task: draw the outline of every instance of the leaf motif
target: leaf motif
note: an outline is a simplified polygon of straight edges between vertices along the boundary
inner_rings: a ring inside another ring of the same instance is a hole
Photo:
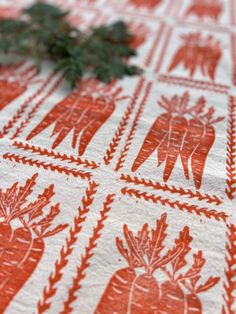
[[[218,283],[220,279],[220,277],[211,277],[203,284],[202,284],[196,289],[196,293],[200,293],[208,290]]]
[[[141,265],[145,265],[146,264],[144,258],[143,260],[142,252],[140,252],[139,247],[138,247],[135,239],[132,232],[128,229],[127,225],[125,224],[123,229],[125,238],[128,246],[129,246],[131,254],[132,255],[133,255],[138,262],[140,262]]]
[[[139,249],[143,252],[143,255],[146,251],[149,239],[149,235],[148,224],[146,224],[148,223],[144,224],[140,232],[139,230],[136,239]]]
[[[191,107],[188,112],[190,113],[194,113],[198,116],[199,115],[202,113],[205,107],[206,101],[204,97],[200,97],[196,103],[196,104]]]
[[[20,208],[16,211],[14,213],[12,216],[12,218],[21,217],[26,214],[29,213],[29,221],[31,221],[35,215],[38,216],[42,214],[42,210],[46,205],[50,203],[50,200],[51,198],[54,194],[54,187],[55,186],[51,185],[49,187],[44,190],[43,194],[39,195],[38,194],[38,199],[34,202],[32,202],[29,204],[24,208]]]
[[[159,269],[157,268],[163,267],[177,257],[178,257],[179,254],[181,254],[181,252],[183,249],[183,245],[184,244],[180,243],[170,250],[169,250],[165,256],[153,263],[152,268],[154,270]]]
[[[20,187],[19,188],[18,194],[16,198],[15,202],[12,203],[10,207],[10,214],[15,217],[16,217],[15,213],[16,211],[19,212],[21,206],[26,202],[29,195],[31,194],[36,183],[36,179],[38,176],[38,174],[36,173],[31,178],[27,180],[25,185]]]
[[[166,230],[168,226],[166,222],[167,216],[166,214],[163,214],[160,220],[157,220],[156,225],[156,229],[152,229],[151,231],[151,235],[152,235],[151,239],[149,242],[149,252],[147,252],[147,253],[149,260],[150,265],[151,265],[157,261],[160,257],[160,253],[163,249],[164,247],[163,243],[167,235]]]
[[[38,224],[36,225],[41,226],[41,232],[43,233],[51,224],[54,218],[59,214],[60,210],[60,205],[59,203],[55,204],[57,205],[51,206],[49,214],[44,218],[35,224]]]
[[[16,196],[17,195],[18,183],[19,182],[15,182],[11,187],[6,190],[5,195],[3,192],[4,196],[4,202],[7,204],[5,205],[10,205]]]
[[[197,254],[193,254],[194,260],[192,267],[183,275],[178,276],[178,280],[189,279],[191,283],[192,287],[192,290],[194,290],[197,283],[201,276],[199,276],[199,274],[201,271],[206,261],[203,257],[202,253],[201,249]]]
[[[130,265],[130,256],[128,250],[124,247],[123,242],[120,238],[119,240],[119,237],[116,237],[116,244],[117,248],[120,253],[128,262]]]
[[[190,244],[193,238],[190,235],[189,231],[189,227],[185,226],[183,230],[179,233],[179,237],[175,240],[175,244],[178,245],[182,243],[183,244],[183,248],[182,252],[178,255],[176,259],[172,261],[172,267],[174,275],[175,273],[186,265],[186,261],[185,258],[191,249]]]
[[[182,95],[184,96],[180,97],[179,104],[180,113],[181,112],[185,112],[189,101],[189,92],[187,91]]]
[[[0,190],[0,217],[3,217],[1,216],[5,217],[6,215],[6,209],[4,205],[5,201],[4,198],[5,200],[5,196],[1,188]]]
[[[222,116],[223,117],[219,117],[217,118],[212,120],[211,123],[212,124],[214,124],[222,121],[226,118]]]
[[[59,225],[52,230],[47,231],[44,235],[43,233],[43,237],[49,237],[56,234],[60,232],[69,226],[67,225],[69,224],[61,224]]]

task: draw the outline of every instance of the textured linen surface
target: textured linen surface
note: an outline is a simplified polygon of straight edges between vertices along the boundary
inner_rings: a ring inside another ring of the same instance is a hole
[[[121,19],[127,21],[135,36],[131,44],[138,50],[138,55],[129,61],[144,68],[144,75],[123,79],[107,86],[92,80],[84,80],[73,93],[58,74],[53,73],[51,64],[44,64],[42,72],[37,76],[33,62],[14,61],[0,66],[0,295],[0,313],[15,314],[23,313],[132,314],[229,314],[236,313],[236,208],[235,204],[236,186],[236,88],[236,4],[234,0],[60,0],[51,2],[71,10],[70,21],[82,29]],[[16,17],[22,8],[33,1],[0,0],[0,16]]]

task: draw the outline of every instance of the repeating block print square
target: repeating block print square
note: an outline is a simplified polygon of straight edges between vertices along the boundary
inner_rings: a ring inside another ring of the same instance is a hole
[[[175,27],[167,26],[167,32],[165,41],[161,55],[157,64],[156,71],[162,74],[169,81],[181,82],[183,81],[203,89],[208,88],[225,92],[230,84],[234,83],[234,58],[232,57],[234,52],[234,43],[232,34],[228,31],[223,31],[223,30],[215,32],[213,27],[190,26],[189,24],[182,23]]]
[[[45,103],[36,104],[25,119],[12,137],[15,141],[26,142],[30,147],[29,149],[36,152],[38,147],[46,148],[49,151],[43,155],[51,154],[55,156],[63,155],[89,160],[97,164],[101,162],[118,127],[122,124],[122,129],[118,131],[118,137],[115,144],[118,144],[137,101],[137,98],[141,90],[143,78],[134,77],[118,83],[114,82],[108,85],[92,80],[84,80],[75,91],[68,91],[67,96],[64,96],[64,89],[62,84],[57,90],[57,93],[52,94]],[[96,150],[94,150],[93,143],[96,143]],[[26,151],[29,148],[24,146]],[[36,147],[35,150],[32,146]]]
[[[157,206],[151,203],[122,196],[122,203],[117,195],[99,243],[95,251],[81,288],[74,303],[74,309],[79,308],[81,314],[92,313],[132,313],[141,313],[146,311],[150,313],[189,313],[196,312],[209,314],[213,313],[220,314],[224,303],[224,281],[226,277],[224,273],[226,266],[225,254],[227,239],[226,235],[227,229],[223,222],[211,221],[194,217],[188,214],[178,213],[178,220],[174,211],[167,206]],[[137,219],[133,219],[135,213]]]
[[[0,308],[1,312],[11,313],[17,311],[19,302],[24,305],[31,314],[43,309],[49,309],[51,305],[51,300],[57,292],[59,282],[65,284],[71,280],[70,264],[69,260],[77,260],[79,256],[78,249],[74,251],[74,246],[81,231],[89,233],[95,220],[94,215],[90,213],[91,208],[98,186],[94,181],[79,180],[71,176],[64,176],[52,171],[48,177],[48,171],[42,169],[39,174],[33,167],[25,166],[12,162],[0,162],[1,177],[9,177],[7,182],[2,180],[0,192],[0,235],[1,239],[0,250],[1,269]],[[69,270],[65,274],[65,269],[69,264]],[[80,247],[83,247],[83,240],[80,240]]]
[[[189,22],[197,23],[201,23],[221,25],[227,25],[231,24],[231,11],[230,0],[215,0],[211,1],[205,0],[184,0],[180,10],[179,11],[178,16],[181,20],[185,20]]]
[[[234,160],[235,138],[235,126],[232,120],[235,113],[234,99],[223,94],[218,95],[207,91],[201,91],[180,86],[171,86],[171,92],[168,85],[154,82],[149,83],[146,88],[146,93],[141,101],[132,125],[115,167],[116,171],[122,172],[121,178],[122,180],[140,187],[142,186],[152,188],[157,191],[170,193],[178,198],[184,196],[200,201],[204,200],[217,205],[223,204],[223,198],[227,202],[226,188],[231,190],[233,198],[235,179]],[[225,116],[225,108],[228,108],[228,117]],[[228,205],[224,205],[224,210],[228,209]],[[228,140],[224,135],[228,133]],[[217,181],[215,170],[217,168]]]
[[[1,99],[0,112],[1,110],[0,127],[0,136],[2,137],[6,135],[10,132],[30,108],[32,108],[35,103],[47,98],[54,86],[58,84],[58,76],[52,73],[51,66],[45,66],[43,74],[37,75],[36,66],[24,61],[20,61],[1,65],[0,70],[0,79]]]
[[[137,51],[137,55],[131,58],[131,63],[143,68],[145,68],[145,72],[154,69],[157,61],[157,57],[161,52],[164,29],[165,23],[155,17],[137,16],[134,18],[132,14],[122,12],[118,10],[118,11],[111,14],[105,13],[103,14],[105,22],[110,23],[115,22],[119,20],[122,20],[126,22],[129,28],[131,33],[133,34],[133,38],[131,42],[131,47]]]

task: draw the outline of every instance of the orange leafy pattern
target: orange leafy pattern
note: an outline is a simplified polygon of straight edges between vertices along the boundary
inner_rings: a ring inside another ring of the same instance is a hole
[[[26,181],[25,185],[21,186],[16,182],[9,188],[4,191],[0,188],[0,216],[2,220],[0,223],[0,282],[2,283],[0,289],[0,312],[2,313],[6,308],[17,293],[35,270],[44,252],[45,245],[44,238],[52,236],[66,228],[67,224],[60,224],[52,228],[53,219],[60,213],[60,204],[52,205],[47,215],[44,212],[45,207],[51,203],[51,199],[54,194],[54,186],[52,185],[44,189],[43,193],[38,195],[35,201],[29,202],[27,200],[32,193],[35,186],[38,174],[34,174],[31,178]],[[18,227],[13,228],[11,224],[13,220],[18,220]]]
[[[165,240],[167,236],[167,215],[163,214],[156,222],[156,227],[150,230],[148,224],[144,224],[140,231],[135,235],[125,224],[123,230],[126,243],[126,248],[123,242],[118,236],[116,240],[117,249],[126,260],[128,264],[127,268],[117,270],[110,280],[95,310],[95,314],[102,314],[117,313],[121,314],[132,313],[155,313],[162,314],[167,313],[171,314],[176,313],[181,314],[202,313],[201,301],[198,295],[214,287],[219,281],[220,277],[209,277],[204,283],[198,283],[201,279],[201,271],[206,262],[201,251],[193,254],[193,264],[186,270],[187,261],[186,257],[191,251],[190,243],[193,239],[190,234],[187,226],[181,231],[172,248],[166,251],[165,246]],[[154,274],[158,268],[166,275],[166,280],[161,284]],[[181,271],[185,266],[185,272]]]

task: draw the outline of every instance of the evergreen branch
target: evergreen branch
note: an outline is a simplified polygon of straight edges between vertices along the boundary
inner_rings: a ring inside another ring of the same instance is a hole
[[[127,25],[122,21],[118,21],[112,24],[105,26],[96,27],[83,32],[72,26],[67,20],[68,12],[61,11],[58,7],[48,4],[39,2],[24,10],[17,20],[11,19],[0,19],[0,52],[7,54],[11,53],[34,58],[39,71],[43,60],[51,60],[55,62],[55,70],[61,72],[66,80],[68,80],[72,87],[75,87],[78,81],[82,79],[85,73],[90,75],[104,82],[109,82],[115,79],[120,79],[126,75],[132,76],[141,73],[141,69],[128,63],[128,58],[137,54],[131,47],[132,35],[129,31]]]

